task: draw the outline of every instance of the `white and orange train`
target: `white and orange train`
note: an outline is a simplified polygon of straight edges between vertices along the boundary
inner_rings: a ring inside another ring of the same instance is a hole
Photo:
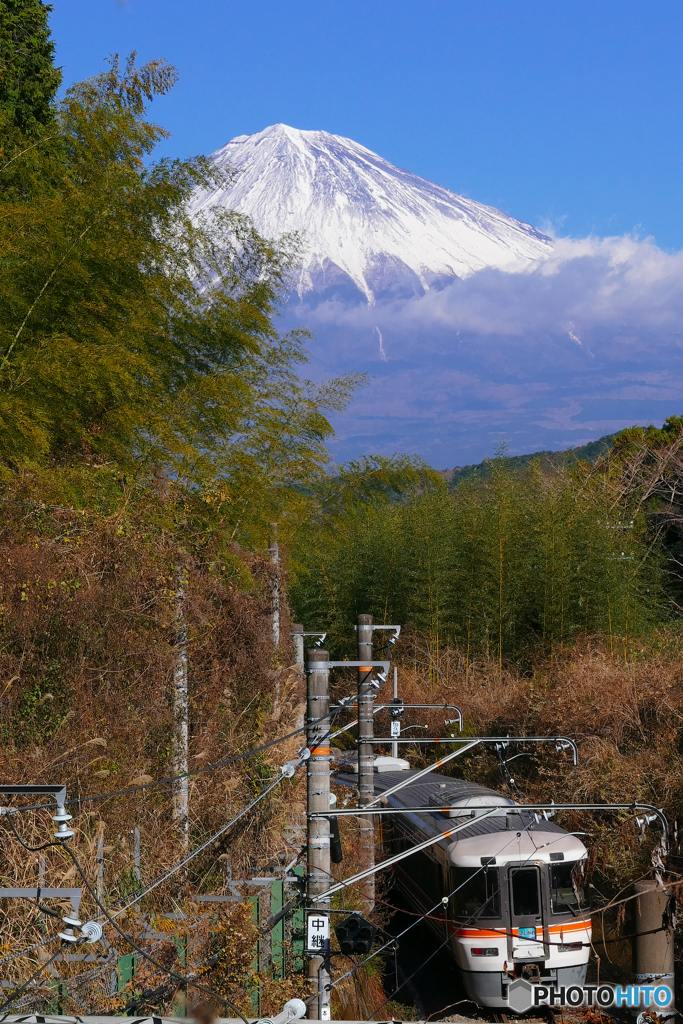
[[[463,780],[429,773],[381,801],[387,807],[432,807],[435,811],[380,816],[383,846],[389,855],[404,850],[471,818],[471,825],[394,865],[396,880],[410,906],[420,913],[429,913],[428,923],[442,942],[448,937],[448,948],[461,974],[468,997],[481,1006],[504,1010],[507,1006],[507,985],[517,977],[558,986],[581,985],[585,982],[592,926],[581,876],[588,852],[580,839],[553,822],[521,808],[494,790]],[[391,766],[386,762],[374,778],[378,796],[416,772],[385,770]],[[494,806],[500,804],[490,816],[481,817]]]

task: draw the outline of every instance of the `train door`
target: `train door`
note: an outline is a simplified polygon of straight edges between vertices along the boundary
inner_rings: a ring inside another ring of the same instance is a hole
[[[508,875],[510,919],[512,928],[512,955],[514,960],[545,959],[545,949],[543,941],[544,933],[544,917],[540,871],[537,866],[526,865],[522,867],[510,867]]]

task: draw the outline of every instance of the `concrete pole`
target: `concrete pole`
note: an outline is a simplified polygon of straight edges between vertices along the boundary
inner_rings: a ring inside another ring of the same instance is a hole
[[[319,901],[316,897],[327,890],[332,882],[330,858],[330,827],[328,818],[311,819],[310,814],[317,812],[330,813],[330,771],[329,668],[316,668],[317,663],[329,661],[329,652],[317,649],[308,652],[307,673],[307,745],[311,754],[307,762],[307,895],[309,910],[329,913],[329,900]],[[307,1011],[309,1019],[330,1020],[330,977],[327,959],[309,954],[309,979],[317,999],[312,1000]]]
[[[302,624],[297,623],[291,625],[291,634],[294,648],[295,658],[295,663],[301,667],[303,673],[304,661],[304,628]]]
[[[361,667],[358,672],[358,690],[357,695],[358,717],[358,774],[359,806],[366,806],[374,800],[374,749],[371,741],[374,733],[372,688],[370,684],[372,670],[369,666],[366,671]],[[372,815],[359,817],[361,866],[363,870],[374,866],[375,858],[374,819]],[[373,619],[371,615],[360,614],[357,621],[357,660],[371,662],[373,658]],[[375,888],[374,875],[371,875],[363,888],[363,913],[370,913],[374,908],[374,898]]]
[[[394,667],[393,672],[393,697],[395,700],[398,696],[397,675],[397,669],[398,668]],[[397,759],[398,756],[398,743],[393,741],[392,746],[392,756]]]
[[[648,880],[634,883],[635,898],[633,953],[633,983],[639,985],[667,985],[674,992],[674,932],[670,905],[671,897],[661,889],[655,880]],[[668,1015],[674,1012],[674,1001],[672,997],[671,1005],[663,1007],[650,1007],[659,1015]]]
[[[280,642],[280,604],[279,581],[279,551],[277,535],[278,526],[277,523],[270,523],[272,534],[269,544],[270,561],[274,568],[272,587],[272,633],[274,646],[277,648]]]
[[[187,568],[183,565],[177,569],[176,582],[176,658],[173,673],[173,706],[174,720],[173,755],[172,762],[174,775],[184,775],[177,782],[173,800],[173,813],[186,853],[189,845],[189,791],[187,773],[188,769],[189,739],[188,670],[187,638],[188,632],[185,611],[185,599],[188,580]]]

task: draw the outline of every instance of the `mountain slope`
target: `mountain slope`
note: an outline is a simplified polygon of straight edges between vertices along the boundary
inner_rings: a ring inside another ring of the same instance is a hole
[[[505,465],[512,470],[522,470],[533,462],[539,459],[543,470],[550,471],[559,466],[568,465],[581,460],[594,463],[610,450],[616,434],[610,434],[578,447],[558,451],[544,450],[522,455],[505,457]],[[443,475],[453,489],[460,482],[474,477],[485,478],[491,474],[491,460],[487,459],[477,465],[458,466],[451,470],[443,471]]]
[[[322,131],[301,131],[279,123],[251,136],[238,136],[211,156],[219,166],[235,168],[238,176],[230,188],[197,194],[192,205],[194,213],[218,205],[249,215],[260,233],[271,239],[296,230],[304,235],[305,255],[295,283],[299,295],[352,283],[371,304],[380,293],[400,288],[420,292],[443,278],[465,277],[487,266],[518,271],[551,251],[551,240],[533,228],[497,210],[461,196],[395,166],[354,141]]]

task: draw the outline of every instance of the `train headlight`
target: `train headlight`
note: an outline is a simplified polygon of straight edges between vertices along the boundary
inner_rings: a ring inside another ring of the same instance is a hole
[[[575,943],[562,944],[558,944],[557,948],[558,952],[566,952],[580,950],[584,944],[581,942],[573,942]]]
[[[475,947],[470,949],[472,956],[498,956],[499,952],[498,947]]]

